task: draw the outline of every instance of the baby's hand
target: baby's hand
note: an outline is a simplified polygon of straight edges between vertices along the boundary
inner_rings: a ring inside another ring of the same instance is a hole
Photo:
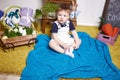
[[[63,46],[64,50],[66,50],[70,47],[68,45],[64,43]]]
[[[78,49],[81,43],[81,39],[78,40],[80,41],[77,41],[75,49]]]
[[[79,45],[76,45],[75,49],[78,49],[79,47]]]

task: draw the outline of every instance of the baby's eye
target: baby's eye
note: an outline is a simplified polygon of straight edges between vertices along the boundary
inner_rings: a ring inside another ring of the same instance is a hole
[[[58,14],[58,16],[61,16],[61,14]]]
[[[63,16],[66,17],[66,15]]]

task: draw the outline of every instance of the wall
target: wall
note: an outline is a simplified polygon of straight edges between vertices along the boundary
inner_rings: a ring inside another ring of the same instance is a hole
[[[98,26],[99,24],[100,19],[99,18],[102,14],[105,2],[105,0],[77,0],[78,4],[78,11],[82,11],[81,12],[80,14],[77,18],[78,23],[76,24],[81,25],[85,25]]]
[[[81,12],[77,18],[77,24],[79,25],[83,25],[98,26],[99,24],[99,18],[102,14],[103,9],[105,2],[105,0],[77,0],[78,4],[78,8],[77,8],[80,12],[81,10]],[[31,8],[35,10],[37,8],[41,8],[42,4],[42,0],[0,0],[0,9],[5,10],[8,6],[15,5],[23,7],[27,7],[26,6]]]

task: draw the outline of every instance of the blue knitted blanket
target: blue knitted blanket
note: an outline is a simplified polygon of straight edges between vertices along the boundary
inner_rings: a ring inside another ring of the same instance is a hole
[[[75,58],[72,58],[63,54],[58,53],[49,48],[48,43],[50,39],[50,37],[44,34],[41,34],[37,36],[37,42],[33,50],[30,51],[26,60],[26,65],[22,72],[20,80],[57,80],[60,78],[95,78],[97,77],[102,79],[103,80],[120,80],[120,72],[117,68],[112,62],[110,55],[108,46],[101,42],[89,36],[87,33],[83,32],[78,32],[79,39],[80,37],[82,41],[82,43],[79,49],[75,50],[74,51]]]

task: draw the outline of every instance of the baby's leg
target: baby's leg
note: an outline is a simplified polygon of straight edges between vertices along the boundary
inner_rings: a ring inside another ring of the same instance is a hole
[[[68,48],[70,49],[64,50],[56,41],[52,40],[49,42],[49,46],[54,50],[58,52],[69,56],[73,58],[74,58],[74,54],[71,52],[73,52],[73,48],[71,47]]]
[[[76,46],[75,41],[74,43],[73,41],[70,45],[72,48],[73,46],[73,50]]]
[[[73,47],[68,46],[70,47],[65,51],[65,54],[73,58],[74,58],[73,49],[74,51]]]
[[[70,44],[72,45],[69,45],[75,49],[78,49],[81,43],[81,39],[79,39],[80,40],[76,43],[74,42]]]
[[[58,52],[69,56],[73,58],[74,58],[74,54],[70,51],[70,48],[66,50],[63,49],[56,41],[52,40],[49,42],[49,46],[54,50]]]
[[[63,48],[54,40],[52,40],[49,42],[49,46],[54,50],[60,53],[64,53],[65,52]]]

